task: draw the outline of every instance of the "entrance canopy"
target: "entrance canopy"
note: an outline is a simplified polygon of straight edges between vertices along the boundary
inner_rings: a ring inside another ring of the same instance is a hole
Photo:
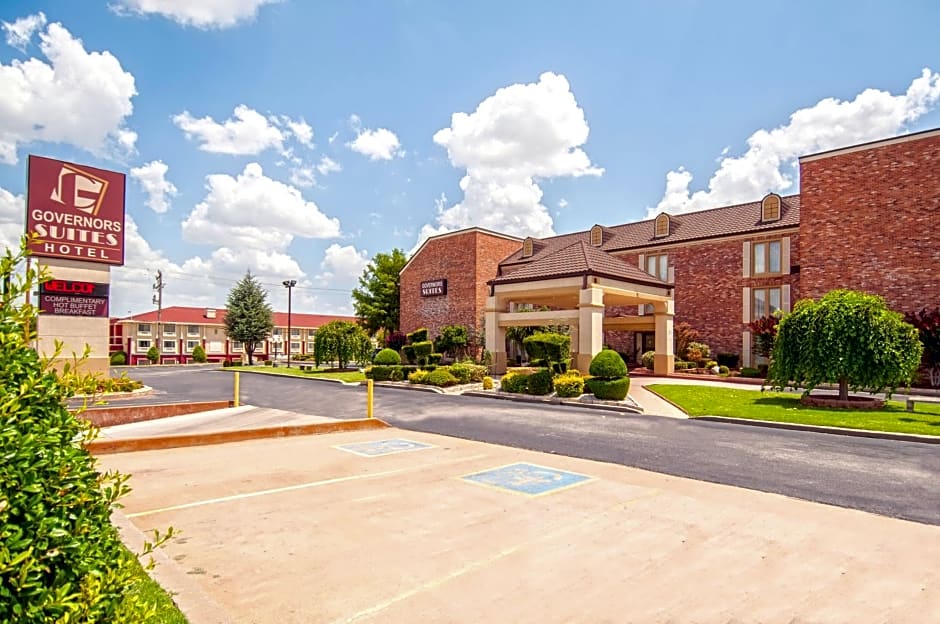
[[[591,360],[603,347],[603,330],[654,330],[656,335],[655,370],[656,374],[670,374],[673,369],[673,320],[674,312],[673,289],[671,285],[582,240],[577,241],[522,265],[500,265],[498,277],[488,282],[490,290],[486,308],[486,347],[493,355],[495,373],[502,374],[506,368],[505,328],[516,326],[567,325],[570,329],[573,358],[578,370],[587,371]],[[651,307],[652,314],[638,315],[640,306]],[[518,312],[521,306],[547,310]]]

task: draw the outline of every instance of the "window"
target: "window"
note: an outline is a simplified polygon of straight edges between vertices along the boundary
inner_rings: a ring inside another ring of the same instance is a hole
[[[603,242],[603,232],[601,226],[595,225],[590,232],[590,245],[597,247],[601,246]]]
[[[187,340],[186,343],[186,349],[188,353],[191,353],[196,347],[200,345],[200,341],[198,340]]]
[[[276,328],[273,329],[272,335],[279,336],[281,335],[281,329],[276,327]]]
[[[772,315],[776,312],[781,309],[781,287],[772,287],[770,288],[758,288],[752,289],[752,296],[753,300],[752,311],[752,320],[756,320],[763,317]]]
[[[660,254],[658,255],[650,255],[646,256],[646,272],[654,276],[663,281],[667,281],[668,273],[668,254]]]
[[[670,219],[668,214],[662,213],[655,219],[654,234],[654,238],[664,237],[669,235],[670,231]]]
[[[299,328],[291,328],[291,338],[299,338],[301,335],[301,329]]]
[[[290,347],[291,353],[299,353],[301,349],[301,343],[299,342],[290,342]]]
[[[529,257],[533,255],[533,240],[530,236],[524,240],[523,247],[522,257]]]
[[[311,341],[307,343],[307,352],[310,353],[314,353],[315,351],[315,343]]]
[[[139,339],[137,342],[137,352],[144,352],[148,351],[151,346],[151,341],[144,339]]]
[[[775,221],[780,219],[781,207],[781,197],[776,194],[769,194],[764,197],[761,203],[761,221],[765,222],[770,221]]]
[[[147,323],[138,324],[137,333],[141,335],[150,335],[152,330],[151,324]]]
[[[192,336],[198,336],[200,333],[200,325],[187,325],[187,335]]]
[[[240,341],[233,341],[232,344],[232,350],[235,351],[239,351],[243,350],[243,343]]]
[[[167,324],[163,326],[163,336],[175,336],[176,332],[176,325],[172,324]]]
[[[780,240],[765,242],[760,242],[752,244],[753,264],[753,274],[756,275],[767,273],[781,273],[781,242]]]
[[[177,348],[177,344],[176,340],[163,340],[162,345],[163,343],[163,351],[172,353],[176,352]]]

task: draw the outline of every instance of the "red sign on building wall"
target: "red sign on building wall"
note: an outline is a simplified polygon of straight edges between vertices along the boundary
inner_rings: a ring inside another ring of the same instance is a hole
[[[125,174],[37,156],[30,155],[28,166],[27,215],[26,224],[27,232],[36,233],[40,239],[30,246],[34,256],[62,258],[117,265],[124,265]]]

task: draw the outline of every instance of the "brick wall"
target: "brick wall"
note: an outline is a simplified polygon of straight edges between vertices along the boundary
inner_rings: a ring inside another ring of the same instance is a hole
[[[400,277],[401,331],[407,333],[426,326],[432,338],[438,334],[441,326],[460,324],[480,331],[488,289],[486,282],[494,277],[499,262],[519,248],[521,242],[472,230],[429,240],[412,259]],[[421,297],[420,282],[447,278],[447,294],[443,296]]]
[[[853,288],[884,296],[891,307],[900,311],[911,311],[926,306],[940,305],[940,236],[936,233],[940,222],[940,136],[934,135],[801,162],[801,195],[802,205],[800,230],[804,248],[801,261],[801,286],[805,297],[817,298],[835,288]]]

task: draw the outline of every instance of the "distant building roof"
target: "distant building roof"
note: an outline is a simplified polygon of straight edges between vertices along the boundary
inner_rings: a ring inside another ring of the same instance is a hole
[[[223,325],[226,309],[220,308],[171,306],[162,309],[160,323],[184,324]],[[353,316],[311,314],[292,312],[290,316],[291,326],[301,328],[317,328],[332,321],[342,321],[357,322],[357,318]],[[118,322],[132,322],[157,323],[157,310],[151,311],[119,319]],[[288,316],[286,312],[273,312],[273,320],[275,327],[288,327]],[[207,311],[215,310],[215,318],[207,317]]]

